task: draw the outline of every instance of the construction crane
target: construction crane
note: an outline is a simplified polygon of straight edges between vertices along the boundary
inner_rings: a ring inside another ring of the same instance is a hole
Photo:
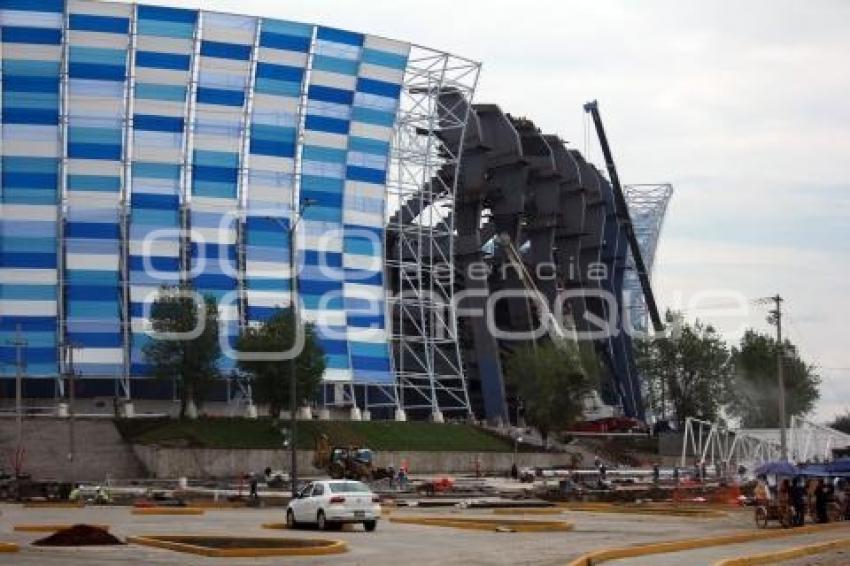
[[[624,226],[630,249],[650,317],[655,331],[660,332],[664,330],[664,325],[659,314],[649,278],[648,271],[644,262],[633,227],[629,211],[624,196],[602,121],[599,112],[597,100],[593,100],[584,105],[584,110],[591,115],[599,140],[612,186],[618,215],[624,222]]]

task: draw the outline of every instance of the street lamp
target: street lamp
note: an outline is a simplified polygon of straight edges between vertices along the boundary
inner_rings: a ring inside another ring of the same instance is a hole
[[[297,255],[296,236],[296,230],[305,210],[316,202],[309,198],[301,201],[298,213],[291,218],[290,226],[286,226],[280,218],[268,216],[266,218],[275,222],[287,231],[290,248],[290,309],[292,317],[292,335],[294,341],[296,326],[301,323],[297,311],[298,300],[297,293],[297,272],[296,259]],[[290,361],[289,407],[290,427],[290,437],[289,444],[291,461],[290,466],[291,496],[294,500],[297,494],[297,462],[296,439],[296,360],[294,356]]]

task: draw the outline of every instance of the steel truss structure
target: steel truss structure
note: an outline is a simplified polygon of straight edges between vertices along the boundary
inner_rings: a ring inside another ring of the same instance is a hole
[[[669,203],[673,193],[672,184],[631,184],[624,186],[624,194],[631,216],[633,228],[647,269],[651,277],[655,254]],[[628,304],[628,311],[632,327],[641,331],[648,330],[648,312],[631,254],[629,254],[629,261],[624,283],[624,297]]]
[[[823,462],[832,460],[834,448],[841,448],[850,446],[850,435],[824,425],[820,425],[792,415],[790,423],[789,436],[789,455],[795,462],[804,462],[813,460]]]
[[[400,109],[393,141],[387,190],[386,263],[391,342],[396,380],[394,400],[401,411],[428,412],[433,420],[441,421],[446,412],[467,416],[471,411],[459,344],[454,299],[454,218],[455,194],[470,108],[466,101],[473,100],[481,64],[450,54],[414,45],[411,49],[401,95]]]
[[[692,463],[696,465],[720,465],[727,473],[732,472],[742,465],[749,469],[762,463],[778,459],[781,453],[779,443],[735,429],[731,429],[718,422],[710,422],[688,417],[685,423],[680,464],[683,468],[688,466],[688,457],[692,457]]]

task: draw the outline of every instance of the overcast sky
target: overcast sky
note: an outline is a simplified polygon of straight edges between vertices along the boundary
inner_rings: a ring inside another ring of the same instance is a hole
[[[329,25],[397,38],[462,55],[483,62],[477,101],[495,103],[515,115],[525,115],[547,132],[557,133],[585,151],[583,102],[597,97],[621,177],[624,183],[671,182],[675,189],[657,257],[654,281],[662,307],[687,308],[700,292],[728,291],[749,300],[779,292],[786,298],[788,334],[808,360],[821,366],[824,381],[816,418],[821,421],[850,408],[850,335],[844,323],[850,315],[850,58],[850,2],[840,0],[688,1],[594,1],[329,0],[291,1],[251,0],[171,0],[149,2],[252,14]],[[768,331],[764,307],[750,306],[748,316],[688,308],[688,318],[698,316],[716,324],[734,341],[746,324]],[[589,156],[602,166],[594,135]]]

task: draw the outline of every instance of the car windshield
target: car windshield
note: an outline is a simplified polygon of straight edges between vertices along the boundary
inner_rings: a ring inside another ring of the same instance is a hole
[[[330,483],[329,486],[332,493],[369,493],[370,491],[369,487],[360,482],[354,481],[348,481],[344,482],[340,482]]]

